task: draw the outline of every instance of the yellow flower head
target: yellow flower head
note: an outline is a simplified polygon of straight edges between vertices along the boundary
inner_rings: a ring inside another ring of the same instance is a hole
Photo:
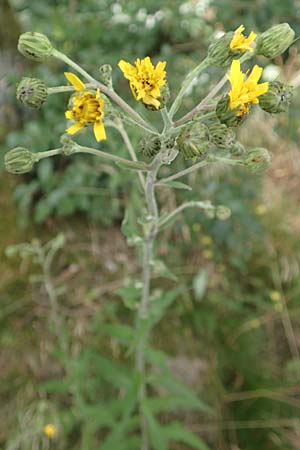
[[[50,423],[50,424],[45,425],[43,429],[45,435],[50,439],[51,439],[56,435],[57,431],[57,429],[55,425]]]
[[[230,50],[234,51],[235,50],[247,51],[248,50],[253,51],[253,47],[251,45],[257,36],[252,30],[248,37],[243,36],[243,30],[244,32],[245,28],[242,24],[236,31],[235,29],[234,35],[230,43]]]
[[[104,102],[101,98],[99,89],[97,89],[96,93],[86,90],[85,84],[74,74],[69,72],[65,72],[65,76],[73,86],[77,92],[72,98],[71,104],[71,108],[65,112],[66,118],[76,121],[65,131],[69,134],[74,134],[81,129],[89,124],[94,124],[93,128],[95,137],[97,141],[106,140],[106,134],[103,122],[104,112],[103,113],[104,106]]]
[[[122,59],[118,64],[126,79],[129,80],[132,92],[136,100],[141,100],[144,104],[152,106],[157,109],[161,106],[159,100],[161,96],[160,89],[162,87],[166,84],[165,78],[166,74],[165,70],[166,62],[159,61],[155,68],[151,61],[150,57],[145,57],[143,60],[137,59],[134,66]]]
[[[233,60],[228,78],[232,87],[229,94],[230,103],[229,104],[230,110],[238,109],[237,116],[242,116],[248,113],[251,105],[259,103],[258,97],[267,92],[268,90],[268,82],[258,84],[263,69],[256,65],[253,68],[246,80],[247,73],[242,73],[239,60]]]

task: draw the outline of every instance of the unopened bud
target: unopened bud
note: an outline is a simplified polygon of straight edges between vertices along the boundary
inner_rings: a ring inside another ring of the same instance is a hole
[[[227,220],[231,215],[231,210],[227,207],[222,205],[218,205],[220,206],[217,206],[215,211],[217,219],[222,220]]]
[[[111,65],[107,64],[103,64],[105,65],[100,66],[99,70],[100,72],[100,78],[103,83],[107,86],[111,88],[112,86],[112,69]]]
[[[246,150],[243,144],[238,141],[236,141],[230,148],[230,154],[233,156],[240,156],[245,154]]]
[[[274,81],[269,83],[268,91],[266,93],[259,97],[259,104],[261,108],[265,111],[269,113],[279,113],[287,111],[291,101],[293,92],[293,87],[284,84],[278,81]]]
[[[27,32],[20,35],[18,43],[18,49],[21,54],[26,57],[33,60],[38,61],[43,61],[47,59],[52,55],[53,47],[47,36],[40,33],[34,32]]]
[[[231,129],[233,128],[229,128],[224,124],[219,123],[215,123],[210,126],[209,127],[209,133],[211,141],[219,148],[224,149],[229,148],[233,145],[235,138],[235,132]]]
[[[18,147],[9,151],[5,154],[4,159],[5,169],[9,172],[13,174],[21,174],[29,172],[33,167],[34,163],[38,161],[37,154],[32,153],[27,149],[22,147]]]
[[[17,86],[16,95],[17,99],[26,106],[33,108],[40,108],[44,103],[47,99],[48,94],[47,93],[47,86],[42,80],[33,78],[24,77]]]
[[[69,134],[65,134],[61,136],[60,141],[60,142],[62,146],[61,153],[65,156],[69,156],[77,152],[79,145],[74,141],[72,139]]]
[[[192,159],[196,157],[201,157],[205,156],[211,147],[211,143],[209,139],[209,131],[207,126],[201,123],[196,122],[192,124],[185,127],[180,133],[176,140],[178,150],[182,153],[185,159]]]
[[[270,166],[272,158],[271,155],[268,150],[267,150],[263,148],[253,148],[245,155],[244,162],[245,165],[248,170],[253,173],[257,173],[261,172],[265,170]]]
[[[232,40],[235,32],[227,32],[210,45],[208,49],[208,57],[210,64],[220,67],[226,67],[230,65],[233,59],[238,59],[242,53],[240,50],[231,51],[230,47],[230,43]]]
[[[257,39],[256,52],[258,55],[262,55],[268,58],[272,59],[282,54],[292,43],[294,39],[295,34],[294,30],[290,27],[288,23],[283,23],[274,26],[262,33]]]
[[[143,155],[148,157],[152,157],[159,153],[159,152],[161,148],[161,141],[159,137],[150,133],[145,135],[140,139],[138,146],[140,152],[141,151]]]

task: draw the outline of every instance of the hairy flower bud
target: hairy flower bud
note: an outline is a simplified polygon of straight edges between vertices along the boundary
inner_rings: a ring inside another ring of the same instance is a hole
[[[247,152],[247,153],[244,158],[244,163],[246,167],[250,172],[254,173],[258,172],[258,173],[263,171],[269,167],[271,163],[271,158],[272,160],[271,154],[266,149],[262,148],[254,148]]]
[[[256,51],[257,55],[262,55],[268,58],[272,59],[282,54],[292,43],[294,39],[295,34],[294,30],[290,27],[288,23],[283,23],[274,26],[267,30],[263,33],[257,38]]]
[[[215,211],[216,215],[216,217],[220,220],[227,220],[231,215],[231,210],[227,207],[222,205],[218,205],[220,206],[217,206]]]
[[[235,133],[232,128],[228,128],[225,124],[217,123],[215,123],[208,127],[209,129],[209,133],[211,141],[214,144],[219,148],[224,149],[229,148],[233,145],[235,138]]]
[[[62,147],[61,151],[64,156],[69,156],[77,152],[79,145],[74,141],[72,139],[69,134],[65,134],[61,136],[60,141]]]
[[[21,54],[26,57],[33,60],[38,61],[43,61],[50,57],[53,51],[53,47],[47,36],[40,33],[34,32],[26,32],[21,34],[19,38],[18,45],[18,49]]]
[[[230,154],[233,156],[240,156],[245,154],[246,152],[246,150],[243,144],[238,141],[236,141],[230,148]]]
[[[34,164],[38,159],[36,155],[25,148],[18,147],[9,151],[5,154],[4,159],[5,169],[9,172],[13,174],[21,174],[29,172],[32,168]]]
[[[228,32],[221,37],[216,40],[209,46],[208,51],[208,57],[210,64],[220,67],[226,67],[230,65],[233,59],[238,59],[242,53],[240,50],[231,51],[230,47],[230,43],[232,40],[235,32]]]
[[[47,99],[48,94],[47,93],[47,86],[42,80],[33,78],[24,77],[17,86],[16,95],[17,99],[22,103],[27,106],[33,108],[40,108]]]
[[[209,150],[211,146],[208,127],[204,124],[196,122],[190,125],[189,125],[182,129],[176,140],[178,150],[182,153],[185,159],[192,159],[196,157],[201,157],[206,155]]]
[[[103,64],[105,65],[101,65],[99,69],[100,73],[100,78],[103,83],[107,86],[111,88],[112,86],[112,69],[111,65],[107,64]]]
[[[152,157],[159,153],[159,152],[161,148],[161,142],[160,138],[156,135],[150,133],[145,135],[140,139],[138,146],[139,151],[141,151],[143,155],[148,157]]]
[[[226,125],[228,127],[235,127],[239,125],[242,121],[244,117],[240,115],[237,115],[238,111],[237,109],[230,110],[230,99],[229,95],[226,94],[218,101],[216,109],[216,114],[221,123]]]
[[[274,81],[269,83],[268,91],[259,98],[259,104],[261,108],[265,111],[269,113],[278,113],[287,111],[291,101],[293,92],[293,87],[284,84],[278,81]]]

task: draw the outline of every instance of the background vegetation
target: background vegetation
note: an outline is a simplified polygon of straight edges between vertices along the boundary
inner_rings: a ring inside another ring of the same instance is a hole
[[[159,380],[157,390],[163,396],[167,390],[183,390],[180,381],[189,386],[184,392],[189,408],[157,405],[161,423],[168,423],[171,416],[197,433],[210,448],[218,450],[299,450],[300,365],[299,284],[300,264],[299,167],[299,122],[300,98],[297,90],[288,116],[268,117],[258,110],[240,130],[242,141],[250,146],[263,145],[273,152],[273,164],[265,176],[247,175],[243,172],[215,167],[192,175],[193,192],[161,190],[160,201],[164,208],[191,198],[208,199],[231,207],[232,215],[229,221],[220,222],[189,210],[171,231],[167,229],[157,250],[171,269],[170,280],[163,279],[158,261],[154,289],[178,287],[180,294],[156,329],[153,341],[155,364],[162,362],[164,379],[170,371],[179,382],[164,387]],[[129,248],[120,230],[125,204],[131,203],[133,216],[142,206],[136,187],[135,175],[93,160],[78,156],[68,159],[44,159],[32,173],[21,178],[1,173],[0,267],[1,271],[0,334],[1,406],[0,447],[7,450],[70,449],[91,450],[100,447],[110,425],[120,417],[119,406],[130,377],[128,369],[130,358],[124,348],[130,337],[127,333],[138,293],[139,268],[133,248]],[[262,31],[274,24],[287,21],[300,34],[300,2],[296,0],[223,0],[157,1],[70,0],[52,1],[0,0],[0,141],[2,153],[18,144],[36,151],[57,146],[58,138],[65,130],[64,111],[68,96],[53,96],[39,112],[25,110],[14,100],[14,85],[21,76],[32,75],[46,80],[53,86],[63,82],[63,67],[55,61],[47,65],[30,64],[16,53],[16,43],[20,31],[33,30],[45,33],[62,49],[96,75],[101,64],[108,63],[115,67],[121,57],[130,61],[146,55],[168,61],[168,78],[172,93],[176,92],[183,76],[204,56],[212,34],[219,30],[231,30],[243,23],[248,30]],[[266,76],[279,72],[282,80],[297,86],[300,82],[300,60],[296,43],[286,54],[271,63],[262,59]],[[210,69],[185,101],[185,109],[189,108],[222,74],[216,69]],[[109,138],[101,147],[125,157],[126,152],[117,134],[109,128]],[[132,102],[126,83],[117,67],[112,75],[120,93],[127,92],[128,100]],[[59,430],[52,443],[42,434],[45,423],[54,423]],[[130,131],[134,144],[141,137],[133,127]],[[82,140],[92,143],[93,137],[86,134]],[[187,444],[175,444],[172,448],[185,449]],[[31,242],[30,246],[10,247],[24,242]]]

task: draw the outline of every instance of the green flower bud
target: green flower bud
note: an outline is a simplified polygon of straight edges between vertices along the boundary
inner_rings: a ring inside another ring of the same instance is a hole
[[[18,147],[9,151],[5,154],[4,159],[5,169],[9,172],[13,174],[21,174],[29,172],[33,167],[34,163],[38,161],[38,156],[27,149],[22,147]]]
[[[230,147],[230,154],[233,156],[240,156],[245,154],[246,150],[244,146],[244,145],[237,141]]]
[[[228,127],[235,127],[239,125],[243,120],[246,117],[237,115],[238,113],[238,109],[231,110],[229,106],[230,104],[230,99],[228,93],[221,98],[217,104],[216,110],[216,114],[221,123],[226,125]]]
[[[176,142],[178,150],[182,153],[185,159],[192,159],[196,157],[201,157],[205,156],[208,152],[211,146],[208,127],[204,124],[196,122],[183,128],[177,138]]]
[[[141,151],[143,155],[148,157],[152,157],[159,153],[161,149],[161,141],[159,137],[150,133],[145,135],[140,139],[138,146],[139,151]]]
[[[208,51],[208,57],[210,65],[214,65],[220,67],[229,67],[233,59],[238,59],[243,54],[242,50],[230,50],[230,44],[234,36],[234,32],[227,32],[221,37],[216,40],[209,46]]]
[[[160,105],[158,109],[151,105],[144,104],[145,108],[152,111],[157,111],[165,107],[168,102],[170,98],[170,92],[169,87],[167,82],[163,87],[160,88],[160,97],[157,99],[160,101]]]
[[[266,93],[259,97],[259,104],[262,109],[267,112],[272,113],[278,113],[287,111],[291,101],[293,92],[293,87],[284,84],[278,81],[274,81],[269,83],[269,87]]]
[[[271,163],[271,158],[272,160],[271,154],[266,149],[262,148],[254,148],[247,152],[247,153],[244,158],[244,163],[246,167],[250,172],[254,173],[258,173],[263,171],[269,167]]]
[[[219,148],[224,149],[230,148],[233,144],[235,139],[235,133],[232,128],[228,128],[225,124],[217,123],[215,123],[210,126],[209,127],[209,133],[211,141],[214,144]]]
[[[274,26],[267,30],[263,33],[257,38],[256,52],[258,55],[262,55],[268,58],[272,59],[282,54],[292,43],[294,39],[295,34],[294,30],[290,27],[288,23],[283,23]]]
[[[18,49],[21,54],[26,57],[33,60],[38,61],[43,61],[50,57],[53,51],[53,47],[47,36],[40,33],[34,32],[27,32],[20,35],[18,43]]]
[[[107,86],[111,88],[112,86],[112,69],[111,65],[107,64],[103,64],[105,65],[100,66],[99,70],[100,72],[100,78],[103,83]]]
[[[61,136],[60,141],[60,142],[62,146],[62,151],[61,151],[64,156],[69,156],[75,153],[76,153],[77,150],[79,146],[78,145],[75,141],[73,141],[70,135],[66,134],[65,134]]]
[[[47,99],[48,94],[47,93],[47,86],[42,80],[33,78],[24,77],[17,86],[16,95],[17,99],[22,103],[27,106],[33,108],[40,108],[44,103]]]
[[[217,206],[215,211],[217,219],[222,220],[227,220],[231,215],[231,210],[227,207],[222,205],[218,205],[220,206]]]

